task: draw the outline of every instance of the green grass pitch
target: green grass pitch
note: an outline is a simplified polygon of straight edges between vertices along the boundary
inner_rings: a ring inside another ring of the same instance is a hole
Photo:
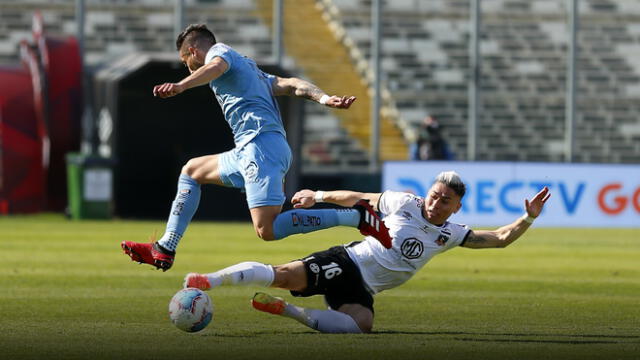
[[[70,222],[57,215],[0,218],[0,359],[10,359],[369,359],[640,359],[640,229],[533,229],[507,249],[483,250],[455,249],[438,256],[404,286],[376,295],[374,333],[366,335],[336,335],[316,333],[294,321],[254,311],[248,302],[258,287],[223,287],[210,292],[215,307],[214,320],[202,333],[188,334],[175,329],[167,319],[168,300],[180,288],[183,276],[189,271],[210,272],[248,259],[277,265],[327,247],[361,238],[355,229],[338,228],[270,243],[259,240],[248,223],[193,223],[181,244],[175,266],[165,273],[129,261],[119,248],[120,240],[145,240],[155,230],[162,233],[163,222],[105,221]],[[283,290],[269,289],[271,293],[308,307],[323,307],[323,298],[294,299]]]

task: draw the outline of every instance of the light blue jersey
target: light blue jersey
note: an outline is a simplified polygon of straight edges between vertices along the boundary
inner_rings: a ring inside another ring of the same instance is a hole
[[[216,155],[217,174],[223,185],[245,190],[248,207],[252,209],[270,206],[281,208],[286,198],[284,190],[284,181],[292,161],[292,153],[288,143],[277,103],[273,93],[273,85],[277,78],[260,70],[254,61],[243,56],[225,44],[217,43],[210,48],[205,57],[205,63],[209,63],[217,57],[222,58],[228,66],[227,70],[209,84],[214,93],[234,136],[235,148]],[[318,210],[299,209],[279,214],[273,222],[273,238],[278,239],[294,234],[305,233],[340,225],[357,227],[360,221],[359,211],[354,209],[350,210],[324,209]],[[165,233],[157,244],[168,251],[175,251],[199,204],[200,198],[200,183],[184,172],[179,179],[177,193],[172,206]],[[262,228],[265,216],[259,216],[261,223],[255,222],[256,229]],[[267,233],[261,233],[261,237],[271,236]]]
[[[243,147],[261,133],[270,132],[276,132],[286,136],[278,106],[272,92],[272,86],[275,76],[261,71],[253,60],[243,56],[227,45],[222,43],[217,43],[211,47],[205,58],[206,64],[216,57],[224,59],[228,66],[227,71],[209,84],[215,94],[224,114],[225,119],[229,124],[233,133],[235,143],[237,148]]]

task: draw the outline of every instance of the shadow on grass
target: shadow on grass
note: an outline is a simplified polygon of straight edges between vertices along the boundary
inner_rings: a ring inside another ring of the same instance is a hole
[[[257,336],[265,336],[283,334],[282,332],[272,331],[254,331],[244,334],[228,334],[222,333],[210,332],[199,334],[200,336],[207,337],[234,338],[253,338]],[[309,330],[307,331],[287,332],[287,335],[313,335],[318,334],[318,332]]]
[[[398,331],[389,330],[385,331],[377,331],[372,333],[377,334],[420,335],[431,335],[436,336],[447,335],[451,335],[453,340],[476,342],[502,342],[525,343],[544,343],[567,344],[605,344],[640,343],[640,341],[623,341],[626,340],[640,340],[640,336],[632,335],[615,335],[593,334],[549,334],[527,333],[484,333],[443,331],[439,332],[413,331]],[[518,337],[549,338],[553,339],[518,339]],[[506,337],[516,337],[514,338],[490,338],[493,337]],[[556,338],[575,338],[565,340]],[[479,336],[478,338],[468,336]],[[461,335],[466,337],[458,337]],[[488,338],[480,338],[482,337],[490,337]]]
[[[492,342],[515,343],[536,343],[559,344],[574,344],[578,345],[587,344],[640,344],[640,341],[628,341],[631,340],[640,340],[640,336],[632,335],[577,334],[550,334],[528,333],[495,333],[473,332],[437,331],[432,332],[426,331],[405,331],[383,330],[371,332],[374,335],[406,335],[451,336],[451,340],[471,342]],[[230,334],[211,332],[201,334],[201,336],[208,337],[231,338],[253,338],[257,336],[268,336],[280,333],[276,331],[252,331],[251,333],[241,334]],[[288,335],[316,335],[320,333],[313,331],[298,331],[294,332],[287,332]],[[344,334],[323,334],[326,335],[333,335],[344,336]],[[522,339],[523,337],[531,338],[533,339]]]

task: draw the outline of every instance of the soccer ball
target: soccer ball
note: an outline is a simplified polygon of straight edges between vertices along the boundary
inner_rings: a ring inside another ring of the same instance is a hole
[[[213,311],[213,306],[210,297],[204,292],[196,288],[186,288],[177,292],[170,301],[169,308],[169,316],[172,323],[179,329],[188,332],[197,332],[202,330],[209,324],[212,319]]]

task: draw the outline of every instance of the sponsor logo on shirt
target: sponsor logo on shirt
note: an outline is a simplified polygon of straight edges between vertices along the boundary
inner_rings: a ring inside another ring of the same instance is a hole
[[[422,256],[424,250],[424,246],[422,242],[416,238],[408,238],[404,239],[401,245],[401,251],[402,255],[408,259],[416,259]]]
[[[310,269],[313,273],[317,274],[321,271],[320,270],[319,266],[315,263],[308,264]]]

